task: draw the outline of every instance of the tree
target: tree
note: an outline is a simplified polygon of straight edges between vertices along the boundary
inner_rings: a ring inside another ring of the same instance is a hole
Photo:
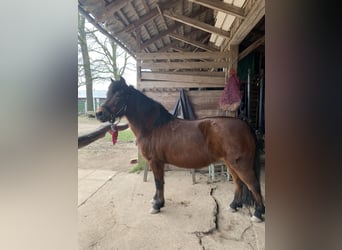
[[[119,81],[120,76],[124,74],[126,70],[134,70],[135,65],[130,62],[129,63],[130,55],[119,46],[115,42],[104,36],[98,31],[94,29],[94,32],[89,33],[91,43],[92,63],[93,66],[92,71],[94,76],[94,80],[99,81],[104,80],[108,80],[109,76]]]
[[[85,27],[85,17],[80,14],[78,14],[78,37],[79,47],[81,51],[82,58],[83,64],[83,70],[85,81],[86,90],[87,104],[87,110],[90,111],[94,111],[93,98],[93,83],[91,67],[87,42],[87,35]],[[80,68],[79,71],[80,73]],[[79,85],[80,87],[80,82]]]
[[[135,71],[135,65],[130,55],[113,41],[104,35],[95,27],[86,20],[83,15],[79,14],[79,33],[78,37],[79,45],[79,56],[78,60],[79,64],[78,71],[78,87],[85,85],[87,94],[87,105],[88,111],[93,109],[93,98],[92,93],[93,85],[100,84],[104,82],[107,82],[110,77],[118,80],[120,76],[124,74],[128,70]]]

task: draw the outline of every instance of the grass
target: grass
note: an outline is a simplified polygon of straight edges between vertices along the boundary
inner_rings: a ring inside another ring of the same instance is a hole
[[[119,131],[118,136],[118,142],[133,142],[135,139],[134,133],[132,132],[130,128],[127,129],[122,131]],[[132,173],[139,173],[139,172],[144,170],[146,164],[147,164],[145,159],[141,156],[139,156],[138,159],[138,161],[132,168],[129,172]],[[107,132],[105,138],[110,141],[112,140],[112,136],[108,133]]]
[[[139,172],[144,170],[145,165],[137,163],[138,164],[135,164],[129,172],[131,173],[135,173],[138,172],[139,174]]]
[[[138,156],[138,160],[137,164],[134,165],[130,171],[130,173],[133,173],[143,171],[147,163],[145,159],[140,155]]]

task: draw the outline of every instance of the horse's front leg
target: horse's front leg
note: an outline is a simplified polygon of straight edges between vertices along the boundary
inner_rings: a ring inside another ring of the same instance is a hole
[[[160,212],[160,208],[164,207],[165,200],[164,199],[164,164],[150,159],[149,163],[154,175],[156,190],[155,194],[153,198],[153,204],[152,208],[150,212],[153,214]]]

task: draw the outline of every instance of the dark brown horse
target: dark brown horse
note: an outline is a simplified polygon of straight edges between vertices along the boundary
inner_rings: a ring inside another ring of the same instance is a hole
[[[220,117],[213,117],[196,120],[184,120],[175,118],[159,103],[153,100],[131,86],[128,86],[122,77],[119,81],[113,81],[109,87],[106,102],[97,110],[96,117],[102,122],[109,121],[114,122],[116,118],[124,116],[128,119],[130,127],[136,136],[137,142],[142,154],[147,160],[154,174],[156,192],[153,198],[153,207],[150,213],[157,213],[164,204],[164,164],[169,163],[179,167],[196,169],[208,166],[211,162],[224,161],[233,179],[235,186],[235,193],[234,198],[230,205],[231,210],[235,211],[244,204],[250,205],[255,203],[254,221],[262,221],[262,215],[266,212],[262,199],[258,177],[260,168],[256,161],[256,142],[254,134],[246,122],[236,118]]]

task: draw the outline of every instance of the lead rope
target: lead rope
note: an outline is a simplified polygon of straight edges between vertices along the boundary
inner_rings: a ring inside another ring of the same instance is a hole
[[[115,123],[111,121],[111,130],[109,132],[112,136],[112,141],[113,145],[115,145],[117,141],[118,135],[118,129],[117,124],[120,122],[121,118],[119,118],[119,120]]]

